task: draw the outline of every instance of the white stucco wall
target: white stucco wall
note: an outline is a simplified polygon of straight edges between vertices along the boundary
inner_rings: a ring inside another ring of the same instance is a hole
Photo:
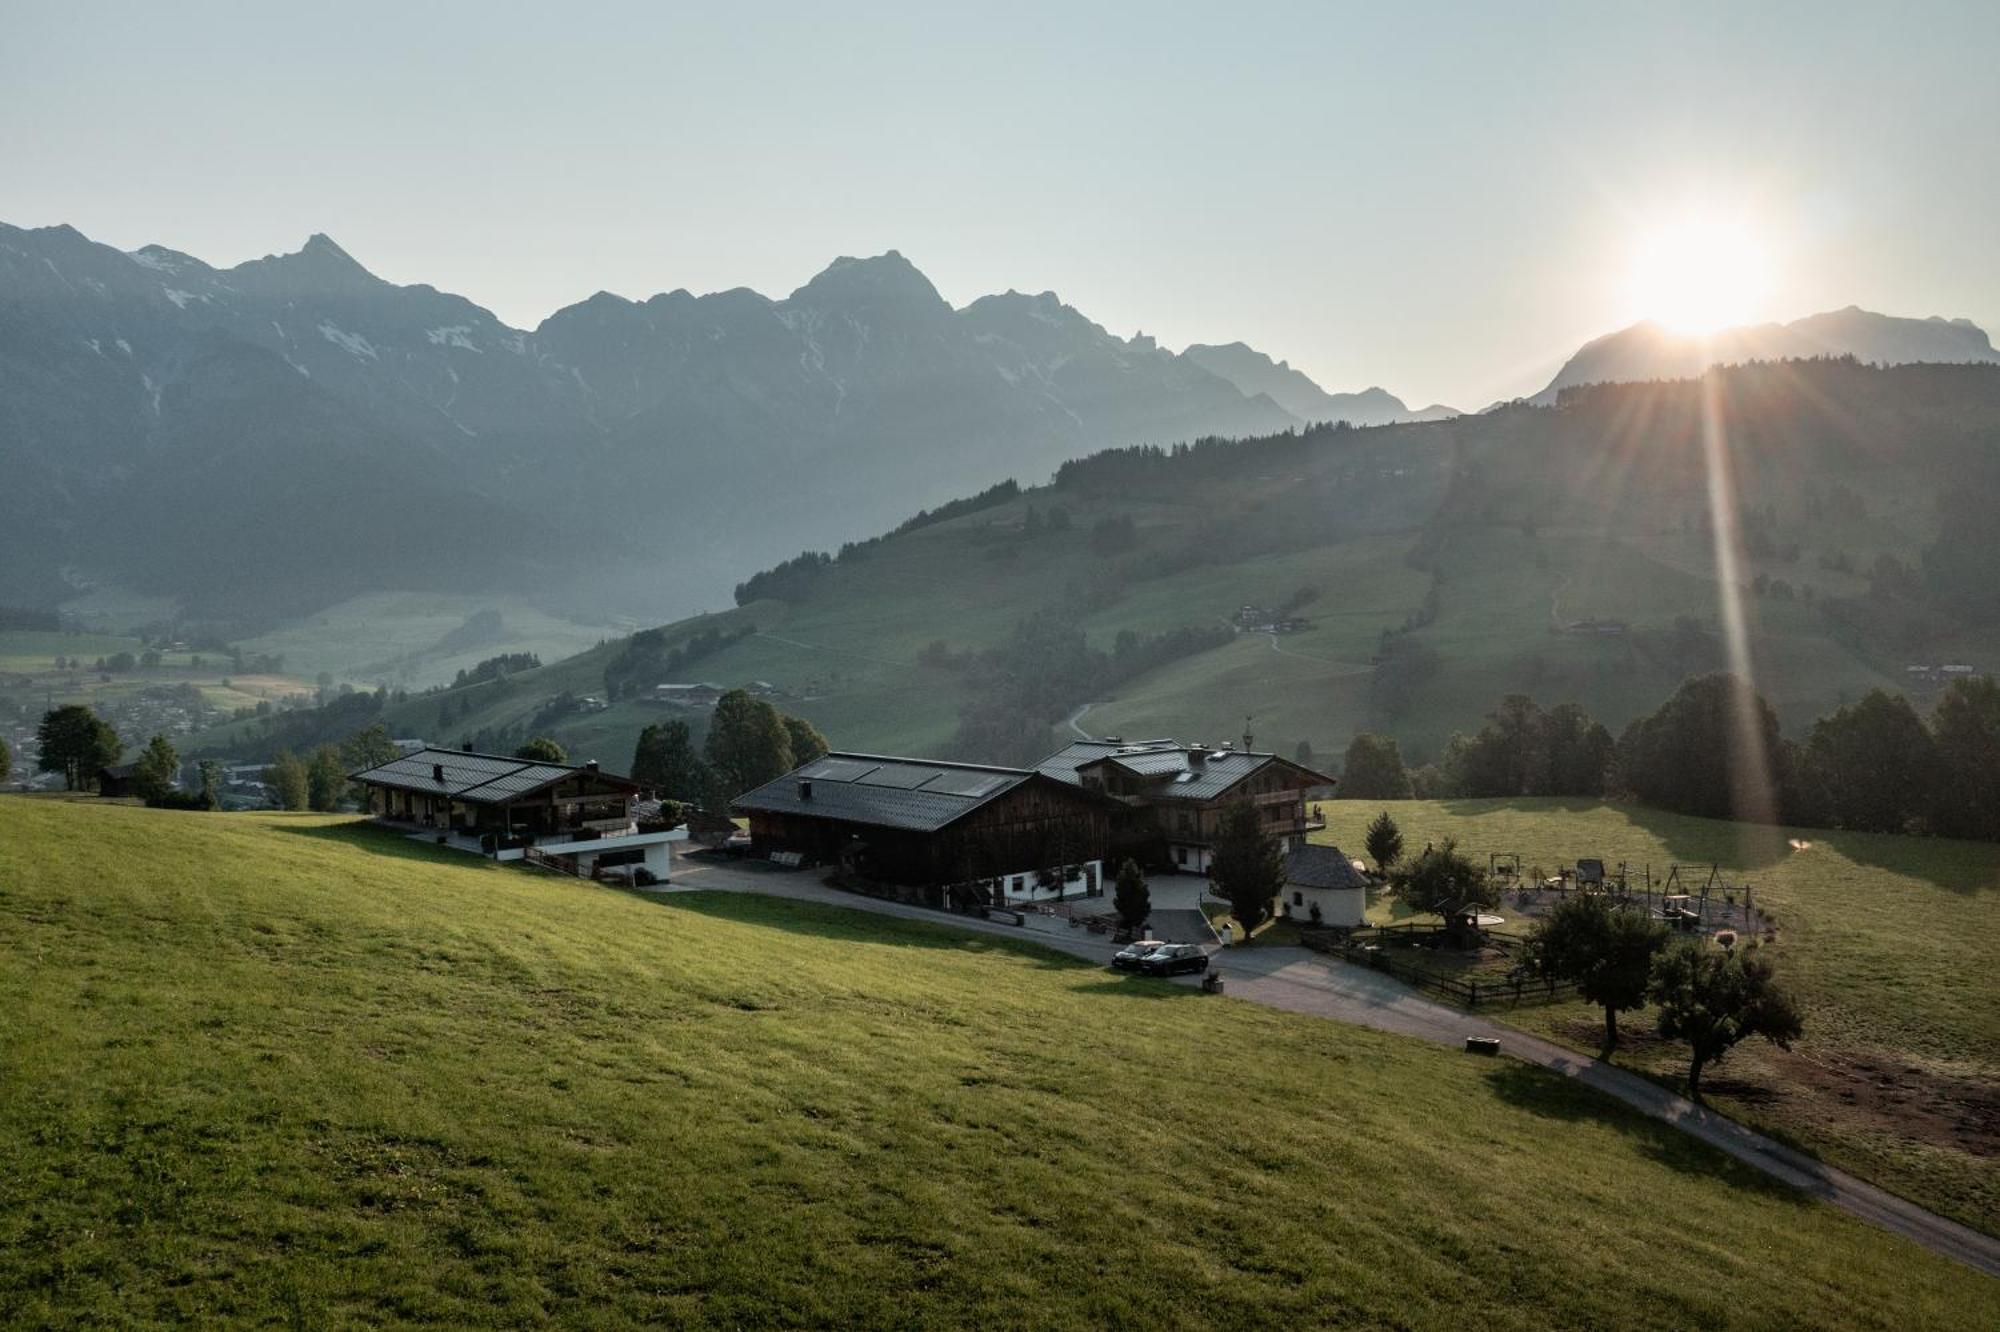
[[[1039,886],[1035,871],[1023,871],[999,877],[1004,901],[1008,903],[1046,902],[1056,900],[1057,894],[1053,889]],[[1102,862],[1098,859],[1081,863],[1082,875],[1064,882],[1060,887],[1062,896],[1081,896],[1093,884],[1106,891]]]
[[[1332,889],[1311,888],[1288,884],[1282,894],[1283,912],[1303,924],[1312,924],[1312,906],[1318,904],[1321,915],[1318,924],[1328,927],[1351,928],[1361,925],[1364,919],[1366,894],[1364,888]]]

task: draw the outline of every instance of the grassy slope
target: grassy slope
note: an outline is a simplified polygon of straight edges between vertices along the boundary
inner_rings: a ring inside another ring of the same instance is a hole
[[[1964,1133],[1979,1101],[1991,1116],[2000,1075],[2000,985],[1992,968],[2000,936],[2000,847],[1969,842],[1755,828],[1635,808],[1549,801],[1331,802],[1325,838],[1361,855],[1367,820],[1389,808],[1412,851],[1450,836],[1478,859],[1492,852],[1519,852],[1523,865],[1555,869],[1592,855],[1664,876],[1670,861],[1698,867],[1695,892],[1713,862],[1734,882],[1753,884],[1758,907],[1777,916],[1781,966],[1805,1005],[1806,1037],[1793,1058],[1758,1043],[1740,1047],[1714,1074],[1710,1098],[1731,1114],[1776,1132],[1852,1170],[1957,1218],[1993,1231],[2000,1213],[2000,1167],[1992,1153],[1995,1129]],[[1509,1019],[1594,1050],[1602,1018],[1581,1004],[1518,1010]],[[1682,1047],[1641,1045],[1620,1058],[1671,1079],[1684,1071]],[[1635,1037],[1651,1029],[1649,1013],[1626,1019]],[[1787,845],[1794,834],[1813,843],[1800,852]]]
[[[0,997],[8,1086],[0,1111],[0,1310],[19,1323],[426,1320],[455,1324],[637,1320],[1186,1325],[1339,1322],[1414,1326],[1993,1326],[2000,1286],[1776,1187],[1679,1136],[1539,1073],[1108,973],[1064,959],[851,913],[747,899],[642,899],[465,860],[307,816],[200,816],[19,798],[0,800]]]

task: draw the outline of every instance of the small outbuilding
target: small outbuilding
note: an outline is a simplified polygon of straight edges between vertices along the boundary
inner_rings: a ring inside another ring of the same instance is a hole
[[[1286,853],[1284,860],[1285,883],[1282,900],[1283,914],[1300,922],[1332,928],[1356,928],[1364,922],[1367,880],[1337,846],[1301,843]]]
[[[135,780],[137,765],[128,763],[101,767],[97,772],[98,794],[104,797],[128,797],[135,794]]]

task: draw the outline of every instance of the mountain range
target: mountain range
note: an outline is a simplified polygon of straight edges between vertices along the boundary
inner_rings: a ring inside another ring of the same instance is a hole
[[[716,603],[745,573],[796,551],[864,538],[921,509],[1011,476],[1031,484],[1067,460],[1119,445],[1272,434],[1317,421],[1377,425],[1448,419],[1449,407],[1410,408],[1382,388],[1340,394],[1240,341],[1169,351],[1147,336],[1117,337],[1050,292],[993,294],[954,308],[901,253],[839,260],[782,300],[741,288],[699,296],[681,289],[637,302],[601,291],[524,331],[460,295],[380,279],[323,234],[294,252],[220,268],[157,244],[127,253],[66,227],[0,228],[0,603],[55,605],[96,584],[174,598],[193,616],[239,632],[365,592],[403,589],[532,595],[579,619],[610,612],[660,619]],[[1870,362],[1995,360],[1985,333],[1963,321],[1897,319],[1852,308],[1787,324],[1732,330],[1699,346],[1644,324],[1586,345],[1541,396],[1588,381],[1685,376],[1710,361],[1849,354]]]
[[[1572,356],[1532,403],[1554,403],[1564,389],[1595,383],[1697,378],[1708,366],[1847,355],[1875,365],[2000,362],[1986,332],[1967,319],[1895,317],[1850,306],[1784,323],[1767,323],[1729,328],[1704,336],[1679,333],[1652,322],[1642,322],[1591,341]]]
[[[682,289],[635,302],[603,291],[522,331],[460,295],[380,280],[323,234],[292,253],[221,268],[156,244],[126,253],[65,227],[0,229],[0,469],[11,481],[0,545],[0,600],[52,603],[98,581],[183,598],[198,612],[270,617],[380,587],[534,590],[666,615],[711,603],[742,573],[785,552],[865,536],[923,506],[1012,475],[1034,480],[1064,460],[1112,445],[1258,434],[1335,416],[1365,423],[1418,418],[1389,393],[1329,394],[1301,373],[1239,344],[1171,353],[1146,336],[1116,337],[1050,293],[990,295],[954,309],[902,254],[840,259],[783,300],[740,288],[698,297]]]

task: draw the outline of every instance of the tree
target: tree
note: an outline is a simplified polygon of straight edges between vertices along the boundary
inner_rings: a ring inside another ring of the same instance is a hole
[[[308,802],[311,809],[323,812],[338,811],[346,797],[348,784],[346,770],[341,762],[338,749],[331,745],[320,745],[313,753],[307,770]]]
[[[1906,697],[1876,689],[1857,702],[1816,721],[1804,753],[1805,777],[1817,806],[1815,812],[1834,826],[1864,831],[1901,832],[1930,823],[1938,764],[1937,744]]]
[[[117,764],[122,751],[122,745],[114,729],[87,706],[72,703],[46,712],[37,730],[38,770],[63,774],[66,790],[88,789],[100,768]]]
[[[11,774],[12,755],[11,750],[4,738],[0,738],[0,782],[6,781]]]
[[[785,715],[782,720],[788,739],[791,755],[791,766],[799,766],[825,755],[830,747],[825,737],[809,722],[801,718]]]
[[[1114,881],[1113,906],[1121,924],[1128,930],[1137,930],[1144,925],[1150,914],[1150,893],[1143,872],[1133,859],[1127,858],[1120,865]]]
[[[1404,846],[1404,840],[1399,828],[1385,809],[1370,823],[1366,831],[1365,848],[1370,858],[1376,862],[1379,871],[1386,874],[1401,856]]]
[[[1364,733],[1355,736],[1346,750],[1339,796],[1353,799],[1410,799],[1413,789],[1396,741],[1387,735]]]
[[[1272,904],[1285,885],[1282,855],[1278,842],[1266,834],[1257,807],[1245,799],[1232,802],[1222,814],[1219,835],[1213,846],[1210,873],[1217,893],[1229,903],[1232,914],[1247,938],[1270,915]]]
[[[222,777],[221,766],[216,760],[204,759],[198,763],[200,798],[205,808],[212,810],[221,809],[221,793]]]
[[[179,758],[174,746],[163,734],[154,734],[134,762],[133,790],[147,801],[158,800],[171,790],[179,770]]]
[[[1664,926],[1643,909],[1616,905],[1602,892],[1587,892],[1566,898],[1534,926],[1528,949],[1529,960],[1542,975],[1573,982],[1583,1000],[1603,1007],[1605,1024],[1604,1051],[1607,1055],[1618,1045],[1617,1014],[1644,1005],[1654,960],[1668,937]]]
[[[550,737],[540,736],[529,739],[514,751],[514,758],[554,764],[566,764],[567,755],[563,747]]]
[[[400,756],[401,752],[383,723],[377,722],[353,734],[341,743],[340,750],[341,761],[351,773],[392,761]]]
[[[630,772],[634,782],[662,796],[689,802],[704,802],[710,797],[711,775],[693,745],[689,729],[684,722],[672,721],[645,726],[636,744]]]
[[[1447,839],[1435,847],[1426,849],[1398,878],[1396,888],[1399,898],[1414,911],[1445,916],[1450,927],[1452,917],[1464,910],[1493,905],[1498,900],[1484,870],[1456,850],[1455,840]]]
[[[1953,836],[2000,839],[2000,683],[1989,677],[1953,681],[1943,692],[1934,708],[1931,725],[1940,762],[1936,811],[1940,831]]]
[[[1300,739],[1295,747],[1294,760],[1302,766],[1311,767],[1314,760],[1314,749],[1308,740]]]
[[[300,811],[309,808],[310,786],[306,765],[290,750],[283,750],[278,753],[270,767],[266,769],[264,779],[278,799],[281,808],[290,811]]]
[[[1608,729],[1593,719],[1578,703],[1563,703],[1544,714],[1542,754],[1545,764],[1535,795],[1598,797],[1604,795],[1615,752],[1615,742]]]
[[[1717,673],[1688,679],[1658,711],[1631,724],[1618,746],[1618,760],[1625,780],[1639,800],[1670,811],[1719,818],[1767,816],[1771,810],[1774,792],[1757,784],[1774,776],[1770,768],[1758,773],[1748,748],[1755,745],[1768,760],[1780,753],[1778,720],[1767,702],[1736,675]],[[1747,717],[1751,734],[1746,737],[1738,718]]]
[[[783,774],[794,767],[787,730],[779,713],[766,701],[752,698],[745,690],[736,689],[722,695],[715,708],[706,742],[706,757],[717,784],[718,797],[725,801]]]
[[[1723,949],[1698,938],[1683,938],[1668,946],[1656,959],[1647,997],[1659,1008],[1658,1028],[1663,1037],[1686,1040],[1690,1046],[1689,1096],[1702,1104],[1700,1078],[1705,1065],[1720,1061],[1737,1042],[1758,1035],[1787,1050],[1804,1028],[1793,998],[1776,982],[1774,965],[1758,948]]]

